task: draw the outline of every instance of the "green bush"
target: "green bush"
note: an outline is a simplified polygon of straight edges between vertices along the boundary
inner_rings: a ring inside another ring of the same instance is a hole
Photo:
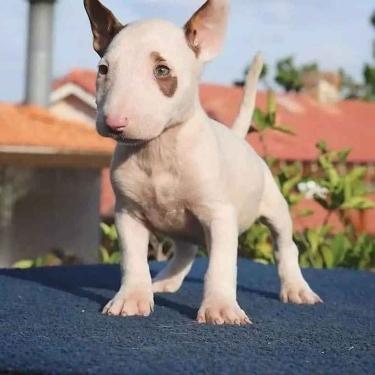
[[[364,211],[375,207],[374,203],[370,198],[371,191],[366,187],[365,180],[368,168],[361,166],[355,167],[346,173],[340,173],[339,166],[346,163],[351,150],[331,151],[323,140],[316,145],[319,155],[317,159],[318,169],[313,176],[303,176],[301,163],[297,162],[289,165],[279,167],[277,171],[273,168],[276,160],[267,153],[266,137],[267,131],[281,131],[285,133],[291,133],[287,127],[276,126],[275,106],[272,92],[269,96],[267,113],[264,113],[258,108],[254,120],[257,126],[255,131],[259,132],[260,139],[262,143],[266,161],[273,170],[275,179],[290,208],[295,207],[304,197],[298,190],[298,185],[305,181],[313,181],[324,190],[324,194],[314,194],[313,199],[327,212],[323,221],[317,228],[306,229],[301,233],[294,233],[294,239],[300,251],[300,265],[304,267],[325,268],[344,267],[360,269],[375,269],[375,238],[368,233],[359,233],[352,220],[351,212],[356,211]],[[239,238],[239,254],[254,259],[263,263],[273,263],[270,234],[266,228],[257,222]],[[336,233],[334,227],[328,225],[329,219],[334,214],[338,217],[344,230]],[[312,210],[300,210],[297,214],[301,216],[307,216],[312,214]]]
[[[372,269],[375,265],[375,243],[374,238],[365,233],[352,240],[351,236],[344,232],[340,232],[335,234],[332,233],[332,227],[326,225],[315,229],[307,229],[302,233],[296,233],[294,237],[296,243],[300,251],[300,265],[303,267],[326,268],[345,267],[359,269]]]
[[[102,231],[103,239],[103,244],[100,248],[100,255],[101,263],[110,264],[120,263],[121,259],[121,254],[119,250],[119,244],[116,230],[115,225],[109,225],[101,222],[100,227]],[[171,256],[173,252],[173,242],[167,237],[158,233],[156,234],[151,234],[150,236],[148,258],[150,260],[156,260],[161,261],[168,260]]]
[[[81,264],[81,259],[77,258],[73,251],[65,251],[58,248],[54,248],[48,253],[43,254],[39,256],[35,259],[25,259],[17,262],[13,264],[12,268],[19,268],[24,269],[28,268],[41,267],[56,266]]]

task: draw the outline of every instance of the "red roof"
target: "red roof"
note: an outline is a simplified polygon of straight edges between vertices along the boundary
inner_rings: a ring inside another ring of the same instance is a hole
[[[306,228],[315,228],[323,224],[327,216],[327,211],[313,200],[307,200],[307,199],[300,202],[295,208],[292,213],[294,229],[300,231]],[[370,210],[362,211],[352,211],[350,216],[357,229],[361,232],[366,232],[375,233],[375,208]],[[343,225],[336,214],[332,214],[328,220],[327,224],[334,226],[337,231],[344,230]],[[313,214],[311,216],[303,217],[298,217],[297,212],[302,209],[309,209],[313,210]],[[375,194],[374,193],[371,198],[375,203]]]
[[[96,89],[96,72],[90,69],[83,69],[77,68],[72,70],[65,76],[58,79],[54,81],[53,85],[53,89],[55,90],[69,83],[75,84],[90,94],[95,95]]]
[[[296,136],[275,132],[266,133],[266,141],[269,154],[282,160],[296,160],[305,161],[314,160],[318,154],[314,145],[321,140],[325,140],[330,148],[337,150],[347,148],[352,150],[348,160],[355,162],[375,162],[375,148],[373,144],[375,137],[375,104],[356,100],[343,100],[336,104],[322,104],[307,96],[299,94],[276,93],[278,123],[289,127],[295,132]],[[234,87],[202,84],[201,89],[201,98],[203,106],[208,113],[214,114],[217,119],[228,126],[232,124],[237,115],[241,101],[242,88]],[[263,152],[258,136],[254,133],[248,136],[249,142],[261,156]],[[267,106],[267,92],[258,92],[256,105],[264,111]]]
[[[95,130],[84,123],[68,120],[63,120],[57,117],[46,110],[35,106],[15,105],[0,102],[0,145],[5,146],[23,146],[46,147],[54,148],[65,152],[69,151],[90,152],[103,153],[107,154],[112,152],[114,148],[114,144],[113,140],[100,137]]]
[[[371,163],[375,163],[375,104],[356,100],[345,100],[335,104],[324,105],[307,96],[298,94],[276,93],[278,124],[290,127],[297,134],[295,136],[274,132],[265,135],[269,154],[279,159],[288,160],[310,161],[315,160],[317,153],[315,145],[319,140],[325,140],[330,148],[337,150],[347,148],[352,150],[348,161]],[[209,115],[228,126],[232,124],[238,113],[242,97],[242,89],[238,87],[209,84],[202,84],[200,92],[202,104]],[[75,69],[66,76],[56,81],[53,88],[57,89],[68,83],[74,83],[89,93],[95,96],[95,88],[96,72],[91,70]],[[311,208],[316,212],[312,216],[305,218],[299,218],[294,215],[294,222],[296,229],[316,226],[323,223],[326,211],[311,200],[304,200],[298,208]],[[112,216],[114,202],[114,198],[109,181],[109,174],[108,169],[103,171],[102,178],[102,186],[101,211],[104,216]],[[263,156],[263,150],[257,134],[253,133],[246,138],[259,154]],[[258,92],[256,105],[265,111],[267,105],[267,92]],[[375,209],[365,212],[365,223],[375,223]],[[340,228],[337,218],[333,216],[329,222]],[[369,226],[365,229],[375,233],[375,225]]]

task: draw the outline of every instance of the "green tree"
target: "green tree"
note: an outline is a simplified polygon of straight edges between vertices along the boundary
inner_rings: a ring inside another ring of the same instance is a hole
[[[279,85],[283,87],[286,92],[290,92],[293,91],[297,92],[301,91],[302,87],[302,79],[303,75],[307,72],[314,71],[318,70],[318,63],[311,63],[305,64],[299,67],[295,65],[293,56],[289,56],[280,60],[276,64],[276,71],[275,80]]]
[[[363,71],[364,81],[364,88],[363,99],[369,101],[375,101],[375,65],[365,64]]]
[[[315,71],[319,69],[317,63],[311,63],[305,64],[299,67],[295,66],[293,57],[289,56],[280,60],[276,64],[276,74],[274,78],[275,82],[284,88],[286,92],[293,91],[299,92],[302,88],[302,78],[303,74],[310,71]],[[268,79],[269,69],[268,65],[264,64],[260,77],[260,79],[269,91],[272,89],[272,84]],[[242,78],[233,82],[235,86],[243,87],[245,84],[247,75],[250,68],[250,64],[244,70]]]
[[[375,101],[375,65],[371,65],[366,63],[363,70],[364,85],[364,89],[363,98],[365,100],[371,101]],[[370,22],[374,29],[375,29],[375,10],[370,18]],[[375,61],[375,40],[374,38],[373,45],[373,58]]]
[[[375,101],[375,65],[367,63],[363,67],[362,80],[359,82],[341,68],[337,70],[341,77],[341,83],[342,96],[346,99],[362,99],[368,101]],[[300,92],[302,88],[302,78],[304,73],[311,71],[318,71],[318,63],[310,63],[299,66],[296,66],[292,55],[279,60],[276,64],[276,71],[274,79],[276,83],[282,87],[287,92],[292,92],[290,91]],[[261,78],[267,89],[272,89],[272,85],[267,79],[268,72],[269,70],[267,65],[265,65],[261,74]],[[244,86],[249,68],[249,66],[247,66],[241,79],[234,82],[235,86]],[[370,18],[371,25],[375,28],[375,10]],[[373,42],[373,57],[375,61],[375,39]]]
[[[362,99],[368,101],[375,101],[375,66],[368,63],[364,65],[362,76],[362,82],[358,82],[354,80],[351,76],[345,73],[343,69],[339,69],[339,73],[342,78],[342,86],[343,96],[348,99]],[[375,10],[370,18],[371,25],[375,28]],[[373,58],[375,61],[375,38],[373,44]]]
[[[350,75],[345,72],[343,68],[339,68],[338,72],[341,77],[341,90],[342,94],[345,99],[357,99],[361,97],[362,97],[363,88],[363,84],[358,82]]]

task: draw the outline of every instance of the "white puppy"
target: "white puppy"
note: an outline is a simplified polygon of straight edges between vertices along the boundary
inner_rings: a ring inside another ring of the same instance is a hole
[[[153,292],[176,292],[191,268],[199,244],[206,244],[209,250],[209,265],[205,277],[203,301],[197,317],[198,322],[243,324],[251,322],[236,301],[236,271],[238,235],[246,230],[260,217],[270,227],[275,245],[275,257],[281,282],[281,301],[313,304],[321,301],[303,278],[298,262],[298,250],[292,239],[292,224],[287,205],[265,163],[244,139],[251,122],[258,79],[262,66],[261,56],[256,57],[251,68],[240,114],[232,130],[209,118],[201,106],[199,96],[199,82],[203,66],[220,52],[225,37],[230,0],[208,0],[181,29],[169,22],[157,19],[139,21],[123,26],[106,7],[97,0],[84,0],[94,39],[94,48],[100,56],[97,80],[97,130],[102,136],[115,138],[117,144],[111,168],[111,180],[116,197],[115,220],[123,256],[122,265],[123,276],[120,290],[104,309],[104,313],[124,316],[139,315],[148,316],[153,309]],[[147,261],[149,231],[160,231],[176,241],[175,254],[168,266],[152,281]]]

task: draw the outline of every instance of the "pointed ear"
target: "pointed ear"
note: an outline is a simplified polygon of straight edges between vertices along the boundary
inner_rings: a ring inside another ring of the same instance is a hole
[[[123,26],[116,18],[111,11],[101,4],[101,2],[97,0],[84,0],[84,6],[89,18],[91,26],[93,37],[93,46],[95,51],[102,57],[104,54],[106,49],[114,37],[123,27]]]
[[[208,62],[219,54],[224,43],[226,33],[230,4],[229,6],[230,0],[207,0],[197,12],[191,18],[184,27],[185,34],[188,43],[195,53],[197,57],[203,62]]]

